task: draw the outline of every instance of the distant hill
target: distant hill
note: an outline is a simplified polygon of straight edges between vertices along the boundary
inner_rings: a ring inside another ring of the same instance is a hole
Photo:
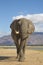
[[[29,39],[28,43],[29,41],[28,45],[43,45],[43,32],[37,32],[33,33],[32,35],[30,35]]]
[[[12,39],[11,35],[7,35],[9,36],[4,36],[0,38],[0,46],[10,46],[15,45],[13,40]]]
[[[43,32],[34,32],[36,33],[31,34],[28,39],[27,44],[28,45],[43,45]],[[0,37],[0,46],[14,46],[15,45],[13,40],[11,36],[12,35],[8,35],[6,36]]]

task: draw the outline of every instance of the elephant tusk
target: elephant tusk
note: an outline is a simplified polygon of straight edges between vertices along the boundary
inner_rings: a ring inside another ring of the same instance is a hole
[[[19,34],[19,31],[16,31],[16,34]]]

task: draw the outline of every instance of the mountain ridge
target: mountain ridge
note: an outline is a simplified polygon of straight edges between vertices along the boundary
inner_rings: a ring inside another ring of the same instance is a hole
[[[31,34],[28,39],[27,44],[28,45],[43,45],[43,32],[34,32],[36,33]],[[14,46],[15,45],[13,40],[11,36],[12,35],[5,35],[7,36],[0,37],[0,46]]]

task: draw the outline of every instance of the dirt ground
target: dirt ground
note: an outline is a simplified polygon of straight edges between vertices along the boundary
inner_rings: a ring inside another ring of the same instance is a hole
[[[1,47],[0,52],[0,65],[43,65],[43,51],[38,51],[26,49],[25,60],[24,62],[18,62],[18,60],[16,58],[16,49],[2,49]]]

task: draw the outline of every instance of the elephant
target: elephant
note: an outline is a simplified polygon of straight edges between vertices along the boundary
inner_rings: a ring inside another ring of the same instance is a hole
[[[20,20],[12,20],[14,21],[10,24],[11,32],[12,39],[13,39],[17,49],[17,57],[15,58],[18,58],[19,53],[19,49],[18,51],[19,48],[20,40],[20,35],[15,32],[18,31],[19,31],[19,27],[18,22]]]
[[[25,18],[19,18],[21,19],[17,19],[12,22],[10,26],[11,30],[12,30],[11,35],[13,39],[15,42],[15,43],[17,50],[17,57],[19,61],[24,61],[25,55],[25,49],[27,40],[29,36],[29,35],[33,33],[35,29],[35,27],[31,20],[29,20]]]

